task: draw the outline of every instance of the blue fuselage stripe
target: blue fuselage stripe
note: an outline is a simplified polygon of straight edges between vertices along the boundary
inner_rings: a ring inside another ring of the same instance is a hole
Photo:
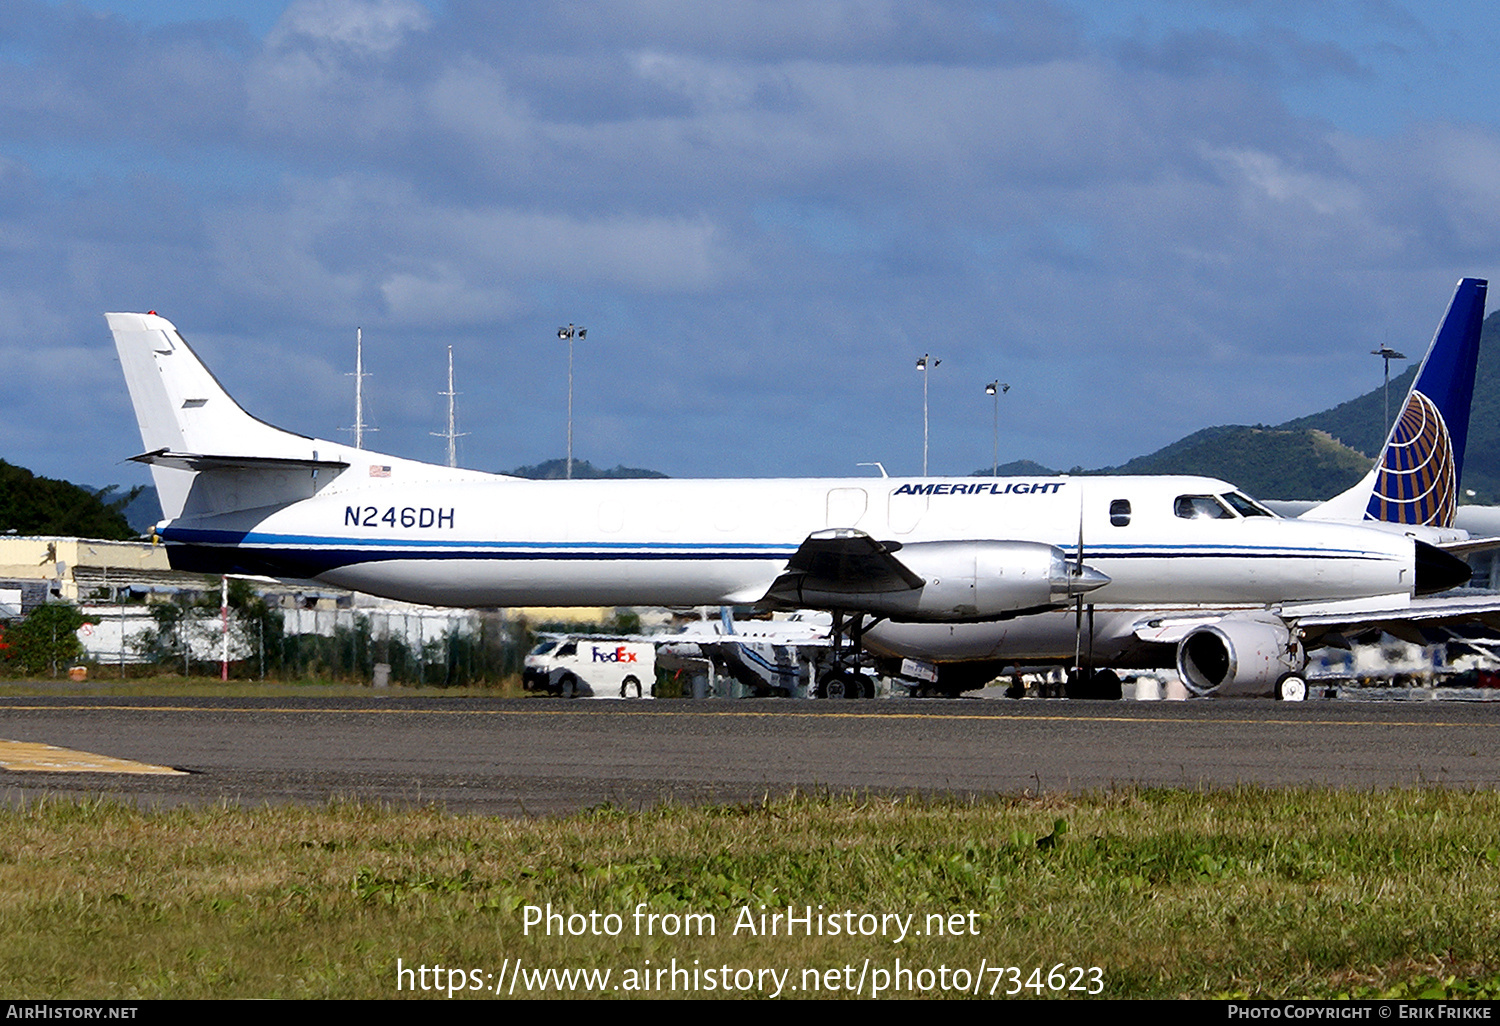
[[[671,559],[704,559],[785,558],[798,551],[796,544],[748,543],[574,542],[497,541],[493,542],[338,538],[169,529],[161,535],[167,543],[215,547],[236,547],[263,553],[314,551],[324,554],[343,552],[363,558],[400,559],[456,558]],[[1386,560],[1390,554],[1374,551],[1301,547],[1297,548],[1209,545],[1161,545],[1147,546],[1086,546],[1084,559],[1127,559],[1192,557]],[[1077,552],[1058,546],[1070,560]]]
[[[318,573],[348,565],[401,560],[566,561],[710,561],[787,560],[799,549],[795,544],[753,543],[577,541],[570,542],[344,538],[281,534],[169,528],[162,534],[169,547],[226,555],[232,549],[240,561],[319,568]],[[1172,560],[1181,558],[1383,561],[1390,559],[1388,554],[1363,550],[1178,544],[1085,546],[1084,561],[1103,565],[1116,560]],[[1070,560],[1076,555],[1060,546]]]

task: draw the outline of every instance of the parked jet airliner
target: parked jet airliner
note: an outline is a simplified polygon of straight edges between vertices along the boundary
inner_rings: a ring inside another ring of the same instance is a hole
[[[1299,700],[1305,693],[1305,650],[1372,626],[1415,636],[1415,625],[1500,617],[1500,604],[1488,599],[1399,603],[1387,610],[1368,604],[1352,612],[1292,602],[1221,601],[1183,598],[1156,608],[1110,602],[1101,591],[1083,628],[1074,612],[1056,611],[983,624],[922,624],[885,620],[864,632],[864,645],[877,654],[939,664],[951,692],[990,679],[1007,664],[1072,660],[1080,647],[1091,647],[1094,662],[1126,666],[1158,666],[1174,661],[1184,684],[1197,693],[1266,693]],[[1469,535],[1454,525],[1487,290],[1484,280],[1460,280],[1376,465],[1358,485],[1302,514],[1301,520],[1363,524],[1464,552]],[[1102,503],[1112,501],[1110,487],[1089,484],[1091,505],[1083,551],[1090,565],[1109,566],[1103,555],[1120,532],[1118,519],[1105,523]],[[1176,514],[1224,520],[1269,515],[1222,494]]]
[[[1420,539],[1348,524],[1279,519],[1222,481],[1190,477],[932,479],[532,481],[426,464],[279,430],[247,414],[231,399],[170,322],[155,314],[108,313],[146,451],[134,459],[151,465],[166,518],[156,527],[174,567],[194,571],[311,579],[383,596],[444,606],[749,604],[830,610],[853,619],[856,638],[865,617],[928,623],[984,623],[1067,606],[1084,593],[1112,603],[1306,604],[1309,609],[1388,608],[1461,583],[1469,574],[1465,564]],[[1269,642],[1256,655],[1277,669],[1292,664]]]

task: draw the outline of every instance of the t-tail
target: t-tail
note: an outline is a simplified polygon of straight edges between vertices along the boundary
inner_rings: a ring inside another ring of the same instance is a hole
[[[1487,280],[1464,278],[1459,284],[1375,465],[1358,485],[1303,514],[1304,519],[1331,520],[1359,520],[1447,529],[1453,527],[1462,472],[1487,291]]]
[[[276,428],[250,415],[234,401],[169,321],[153,313],[106,313],[126,379],[145,451],[132,459],[150,465],[166,520],[274,506],[308,498],[351,468],[362,476],[368,463],[370,476],[388,476],[394,463],[412,467],[415,462],[355,449],[352,445],[313,438]],[[422,465],[426,473],[458,477],[474,473]]]

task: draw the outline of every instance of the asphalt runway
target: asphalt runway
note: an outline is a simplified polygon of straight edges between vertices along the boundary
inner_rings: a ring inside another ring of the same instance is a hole
[[[1129,785],[1226,787],[1238,784],[1490,788],[1500,783],[1500,750],[1493,744],[1500,703],[1311,701],[1295,706],[1259,700],[1172,703],[1032,701],[664,701],[636,703],[382,697],[230,699],[69,697],[0,697],[0,736],[188,771],[179,775],[0,771],[6,800],[105,794],[159,807],[184,802],[321,803],[340,798],[408,805],[435,803],[453,811],[519,815],[559,814],[607,802],[634,809],[670,799],[689,803],[751,801],[793,789],[967,795],[1099,790]]]

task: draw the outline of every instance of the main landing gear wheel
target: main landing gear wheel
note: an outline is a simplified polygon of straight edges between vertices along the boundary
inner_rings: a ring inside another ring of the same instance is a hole
[[[1081,671],[1075,670],[1069,671],[1064,687],[1064,692],[1067,698],[1073,700],[1100,700],[1117,701],[1122,698],[1122,685],[1118,674],[1110,669],[1102,669],[1090,676]]]
[[[1299,674],[1288,673],[1281,676],[1276,682],[1274,694],[1277,700],[1290,702],[1300,702],[1306,699],[1308,687],[1306,679]]]
[[[863,674],[840,672],[834,672],[825,676],[819,683],[815,691],[816,697],[830,699],[857,699],[874,697],[874,688],[873,681]]]
[[[1109,668],[1095,672],[1092,683],[1095,698],[1100,700],[1113,701],[1121,701],[1123,692],[1121,679],[1117,673]]]
[[[1084,700],[1090,698],[1087,687],[1087,681],[1083,673],[1076,669],[1070,669],[1066,675],[1063,686],[1064,696],[1069,700]]]

